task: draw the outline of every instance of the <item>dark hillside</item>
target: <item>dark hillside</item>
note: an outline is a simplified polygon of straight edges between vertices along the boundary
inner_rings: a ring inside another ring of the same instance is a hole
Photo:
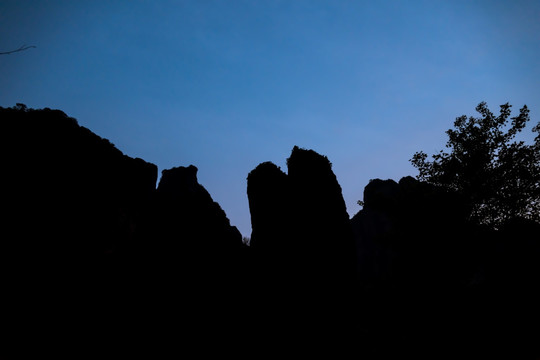
[[[304,357],[341,352],[364,358],[498,358],[537,359],[539,354],[540,225],[531,218],[511,217],[494,228],[470,220],[470,203],[463,192],[406,177],[399,181],[374,179],[364,189],[363,209],[349,220],[339,183],[328,158],[311,150],[294,147],[287,161],[287,174],[271,162],[260,163],[246,178],[252,225],[251,247],[242,243],[241,235],[197,178],[197,167],[190,165],[165,170],[156,189],[157,167],[143,160],[131,158],[57,109],[33,110],[19,104],[12,108],[0,108],[1,148],[3,170],[1,256],[8,328],[28,343],[38,339],[54,344],[86,340],[85,349],[129,339],[128,349],[155,342],[184,355],[200,349],[237,350],[255,356],[286,352]]]
[[[165,335],[163,315],[170,321],[182,319],[182,326],[195,329],[208,321],[226,313],[224,309],[233,311],[240,294],[221,298],[224,283],[234,293],[245,251],[239,231],[231,226],[224,212],[197,181],[195,167],[164,170],[160,185],[156,190],[157,167],[143,160],[127,157],[107,140],[78,125],[77,121],[58,110],[35,110],[19,105],[13,108],[0,108],[0,125],[4,136],[1,145],[4,173],[1,255],[16,326],[22,326],[28,322],[45,325],[54,322],[74,331],[62,332],[61,337],[94,332],[97,325],[102,333],[114,332],[148,339]]]
[[[6,212],[4,239],[8,239],[9,255],[12,260],[17,259],[32,265],[23,267],[28,271],[39,268],[38,264],[49,264],[33,276],[52,267],[58,267],[58,277],[70,276],[72,266],[82,270],[121,256],[134,239],[137,225],[153,195],[157,174],[157,167],[140,159],[134,159],[124,155],[107,140],[78,125],[76,120],[57,110],[32,110],[20,105],[15,108],[1,109],[2,149],[7,186],[3,187],[3,195]]]
[[[398,181],[377,179],[370,182],[364,190],[364,208],[351,219],[357,245],[358,265],[357,269],[360,292],[359,302],[364,308],[364,323],[376,337],[377,341],[388,341],[402,347],[401,351],[412,352],[428,357],[455,356],[468,358],[501,357],[531,358],[530,354],[538,354],[537,342],[530,340],[540,335],[535,325],[540,319],[537,308],[540,273],[538,264],[540,231],[539,225],[527,220],[513,221],[497,231],[469,222],[467,215],[467,204],[458,193],[407,177]],[[392,358],[400,353],[382,346],[378,351]]]

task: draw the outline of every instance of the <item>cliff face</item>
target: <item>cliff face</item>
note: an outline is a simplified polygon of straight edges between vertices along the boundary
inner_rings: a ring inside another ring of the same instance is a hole
[[[108,141],[78,125],[76,120],[57,110],[30,110],[21,105],[10,109],[0,108],[0,127],[3,138],[0,144],[3,172],[0,256],[5,276],[3,285],[8,297],[6,308],[15,319],[6,318],[5,324],[13,333],[26,332],[30,328],[40,334],[40,338],[52,337],[51,328],[67,329],[60,337],[92,337],[97,329],[106,338],[128,337],[144,342],[171,337],[169,324],[174,324],[186,345],[198,340],[198,335],[211,328],[219,334],[215,339],[231,331],[218,326],[240,320],[236,315],[245,293],[240,292],[245,251],[238,230],[231,226],[224,212],[197,180],[195,166],[164,170],[159,186],[156,190],[157,167],[140,159],[133,159],[123,154]]]
[[[167,170],[163,170],[161,179],[157,190],[156,199],[158,207],[157,211],[163,216],[159,226],[162,230],[170,226],[169,236],[177,235],[181,241],[193,243],[194,245],[209,250],[222,251],[228,249],[234,249],[240,247],[242,243],[241,235],[236,227],[231,226],[228,218],[218,203],[214,202],[211,196],[205,188],[197,182],[197,169],[194,165],[187,167],[178,167]]]
[[[312,150],[307,150],[294,147],[290,156],[287,160],[288,172],[291,189],[291,208],[295,215],[295,227],[292,231],[296,240],[299,255],[316,277],[322,278],[327,277],[341,279],[352,269],[354,264],[352,234],[350,228],[349,219],[341,188],[332,170],[330,161],[324,156],[318,154]]]
[[[2,189],[4,210],[3,231],[4,238],[2,255],[8,258],[16,273],[28,279],[47,277],[52,274],[55,281],[61,283],[78,278],[109,282],[118,277],[125,279],[150,269],[149,261],[156,265],[181,255],[177,253],[184,247],[191,249],[189,258],[202,260],[208,252],[235,251],[241,247],[241,236],[236,228],[231,227],[225,213],[197,181],[195,167],[179,168],[164,171],[159,187],[156,191],[157,167],[141,159],[126,156],[107,140],[96,135],[59,110],[30,110],[21,105],[14,108],[0,108],[2,134],[8,134],[1,143],[6,184]]]
[[[278,256],[292,241],[291,230],[293,218],[293,214],[290,207],[291,198],[289,180],[286,174],[277,166],[270,162],[266,162],[259,165],[249,173],[247,180],[247,192],[251,217],[252,230],[250,246],[257,251],[272,253],[272,256]]]
[[[243,246],[240,234],[198,179],[195,165],[164,170],[156,190],[157,167],[140,159],[132,159],[57,109],[30,110],[21,105],[10,109],[0,108],[2,172],[2,202],[0,254],[4,272],[3,284],[9,303],[4,309],[17,318],[6,327],[14,331],[41,324],[40,337],[60,323],[69,333],[93,336],[93,326],[112,340],[120,334],[141,341],[169,338],[176,349],[179,336],[182,348],[200,350],[200,344],[256,345],[260,349],[298,350],[319,355],[319,344],[346,345],[368,357],[394,358],[421,350],[435,354],[451,349],[460,356],[474,346],[480,355],[499,355],[501,349],[513,354],[518,346],[526,352],[536,351],[538,330],[531,331],[538,322],[539,224],[517,218],[495,231],[468,223],[466,203],[458,195],[408,177],[399,181],[374,179],[364,189],[364,208],[349,221],[339,183],[326,156],[295,147],[287,161],[287,174],[271,162],[262,163],[247,175],[247,189],[253,229],[251,247]]]
[[[288,174],[283,173],[277,166],[271,163],[262,163],[248,175],[248,196],[252,218],[252,248],[263,256],[271,256],[289,276],[301,276],[305,282],[311,281],[319,283],[341,281],[352,268],[354,264],[352,238],[348,216],[340,187],[327,158],[313,151],[294,147],[290,157],[287,161]]]
[[[540,318],[535,308],[538,298],[535,285],[540,277],[540,267],[535,259],[540,253],[539,239],[540,229],[538,224],[524,220],[516,220],[495,231],[472,223],[468,219],[467,203],[456,193],[405,176],[399,182],[377,179],[370,182],[364,189],[364,208],[351,219],[357,246],[357,276],[364,314],[371,314],[364,318],[366,326],[375,329],[385,323],[391,323],[395,333],[386,332],[395,341],[403,341],[403,345],[411,343],[416,338],[423,338],[435,351],[445,346],[456,353],[471,349],[484,356],[489,353],[499,357],[502,352],[513,353],[516,347],[512,344],[523,343],[523,353],[531,352],[531,336],[537,336],[538,331],[524,330]]]
[[[77,124],[76,120],[57,110],[28,110],[22,106],[11,109],[0,109],[2,133],[7,135],[1,145],[8,185],[3,190],[4,205],[9,214],[5,222],[4,234],[12,248],[7,252],[34,265],[29,268],[39,268],[39,264],[49,264],[43,268],[71,266],[81,268],[121,255],[135,236],[136,226],[142,216],[155,188],[157,169],[155,165],[125,156],[109,142]]]
[[[163,171],[159,185],[156,192],[155,203],[155,210],[153,217],[154,241],[158,245],[155,249],[155,255],[157,260],[165,258],[172,262],[184,267],[197,268],[199,273],[203,271],[222,272],[227,269],[227,264],[234,266],[234,256],[243,247],[241,234],[236,227],[231,226],[229,220],[219,204],[215,202],[205,188],[197,182],[197,168],[192,165],[188,167],[177,167]]]
[[[455,282],[451,286],[464,285],[472,275],[471,259],[467,259],[464,254],[471,254],[470,248],[475,241],[468,241],[472,230],[468,226],[466,211],[458,195],[416,180],[411,177],[405,177],[399,181],[374,179],[366,186],[364,192],[364,208],[355,215],[351,221],[357,244],[358,274],[365,286],[417,287],[429,282],[444,287],[450,286],[449,282]]]
[[[267,162],[259,165],[248,175],[248,196],[252,221],[252,254],[255,264],[252,268],[252,276],[255,276],[256,291],[251,305],[262,315],[269,327],[277,329],[286,336],[293,336],[296,331],[315,342],[338,338],[345,339],[353,325],[354,313],[352,302],[354,266],[354,245],[348,217],[340,187],[327,158],[313,151],[295,147],[287,161],[288,175],[281,171],[276,165]]]

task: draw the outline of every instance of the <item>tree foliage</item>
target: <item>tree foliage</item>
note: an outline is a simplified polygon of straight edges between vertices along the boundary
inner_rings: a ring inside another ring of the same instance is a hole
[[[518,217],[540,222],[540,122],[531,130],[538,133],[532,145],[516,139],[516,135],[524,129],[529,121],[529,110],[526,105],[521,108],[517,116],[511,118],[511,106],[507,103],[500,106],[500,113],[497,117],[488,108],[486,103],[482,102],[475,108],[481,117],[468,117],[464,115],[456,118],[453,129],[447,130],[448,140],[446,147],[451,151],[447,152],[442,150],[432,156],[432,161],[428,160],[428,155],[422,151],[416,152],[410,161],[419,170],[418,179],[458,192],[468,201],[471,220],[494,227]]]

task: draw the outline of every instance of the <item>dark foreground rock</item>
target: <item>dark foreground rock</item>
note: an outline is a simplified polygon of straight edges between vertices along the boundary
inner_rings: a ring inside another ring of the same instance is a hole
[[[406,177],[399,181],[375,179],[364,190],[364,208],[351,219],[357,245],[359,294],[359,303],[362,307],[363,322],[371,334],[377,334],[375,342],[390,342],[396,347],[378,346],[374,350],[379,356],[393,358],[406,353],[425,358],[487,358],[492,357],[533,359],[539,352],[536,341],[531,340],[540,335],[534,324],[540,320],[540,313],[535,305],[540,299],[537,292],[540,273],[538,263],[529,257],[539,257],[540,225],[523,220],[508,224],[497,231],[473,224],[467,218],[466,202],[458,194]]]
[[[59,110],[32,110],[19,105],[13,108],[0,108],[0,125],[5,139],[0,143],[3,162],[1,259],[4,272],[4,289],[7,296],[5,308],[9,314],[5,322],[13,334],[26,334],[28,340],[47,339],[48,344],[54,344],[53,338],[88,341],[97,346],[112,339],[132,338],[141,343],[171,336],[171,326],[183,335],[187,344],[230,322],[238,312],[245,295],[239,293],[246,248],[237,229],[230,224],[223,210],[197,181],[195,166],[164,170],[159,186],[156,190],[157,167],[140,159],[133,159],[123,154],[108,141],[96,135]],[[38,336],[29,338],[29,331]]]
[[[340,187],[327,158],[313,151],[295,147],[287,161],[288,175],[281,171],[276,165],[267,162],[259,165],[248,176],[248,194],[253,230],[251,240],[252,255],[257,263],[251,272],[257,284],[258,298],[254,305],[269,315],[268,324],[276,330],[293,337],[293,333],[302,334],[314,343],[339,338],[343,341],[357,334],[354,311],[354,247],[351,229]]]
[[[517,218],[494,230],[469,222],[465,202],[458,195],[408,177],[399,180],[374,180],[364,188],[364,208],[349,221],[341,189],[328,159],[311,150],[294,148],[287,162],[287,174],[272,163],[261,163],[248,176],[248,194],[253,230],[250,247],[243,244],[239,233],[198,180],[195,165],[164,170],[156,189],[157,167],[140,159],[130,158],[59,110],[32,110],[20,105],[9,109],[0,108],[2,175],[1,255],[4,325],[8,332],[7,345],[20,341],[18,351],[33,347],[44,353],[47,345],[57,351],[74,345],[80,354],[112,344],[125,353],[149,351],[154,358],[161,348],[168,354],[242,354],[254,357],[285,354],[298,357],[354,355],[363,358],[538,358],[540,255],[540,225]]]

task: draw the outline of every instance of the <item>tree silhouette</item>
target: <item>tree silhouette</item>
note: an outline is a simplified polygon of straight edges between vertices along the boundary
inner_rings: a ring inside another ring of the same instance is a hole
[[[511,117],[511,106],[507,103],[500,106],[500,113],[497,117],[489,110],[486,102],[481,102],[475,109],[482,117],[468,117],[464,115],[456,118],[453,129],[447,130],[448,140],[446,146],[451,152],[442,151],[432,156],[433,161],[428,161],[428,155],[422,151],[416,152],[410,161],[419,170],[418,179],[461,193],[467,199],[471,220],[496,228],[507,221],[518,217],[540,222],[540,123],[532,129],[537,135],[532,145],[515,139],[516,135],[523,130],[529,120],[529,110],[525,104],[521,109],[518,116]]]

